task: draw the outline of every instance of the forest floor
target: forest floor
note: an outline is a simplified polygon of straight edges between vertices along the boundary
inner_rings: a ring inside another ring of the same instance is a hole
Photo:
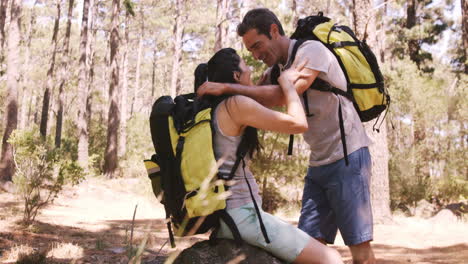
[[[133,179],[120,179],[107,181],[92,178],[74,187],[67,187],[51,205],[44,209],[36,219],[36,224],[24,228],[19,223],[22,217],[22,205],[17,196],[0,191],[0,263],[15,263],[20,254],[33,254],[38,251],[47,254],[48,263],[73,263],[108,264],[128,263],[130,243],[137,248],[146,238],[147,241],[142,263],[162,263],[169,254],[188,247],[196,242],[207,238],[205,234],[176,240],[177,248],[173,249],[166,243],[168,237],[164,219],[164,211],[160,204],[150,196],[144,181]],[[394,216],[391,223],[374,226],[374,239],[373,246],[378,263],[468,263],[468,223],[454,219],[427,219],[399,216]],[[349,251],[339,236],[334,247],[339,251],[346,263],[352,263]],[[132,226],[132,221],[135,205],[138,205],[134,222],[132,243],[130,241]],[[284,219],[297,225],[297,216]]]

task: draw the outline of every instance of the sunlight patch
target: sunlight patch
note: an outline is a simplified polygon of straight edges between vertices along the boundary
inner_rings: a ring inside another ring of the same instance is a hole
[[[18,245],[20,246],[15,246],[5,253],[2,259],[3,261],[8,262],[14,262],[18,260],[20,256],[25,255],[29,255],[33,253],[34,252],[33,248],[27,245]]]
[[[72,243],[54,243],[54,244],[51,250],[47,253],[47,257],[51,258],[62,259],[78,259],[83,257],[83,248],[79,246],[71,244]]]

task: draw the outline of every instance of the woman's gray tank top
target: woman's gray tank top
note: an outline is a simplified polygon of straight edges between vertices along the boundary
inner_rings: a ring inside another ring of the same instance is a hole
[[[229,175],[236,160],[236,154],[237,148],[241,140],[242,136],[225,136],[218,125],[217,114],[219,107],[225,107],[223,102],[216,107],[212,116],[214,129],[215,130],[214,145],[215,158],[218,160],[223,157],[225,161],[220,165],[219,172],[225,175]],[[244,175],[244,171],[242,167],[242,161],[234,174],[233,180],[235,181],[234,185],[230,186],[229,190],[232,194],[227,199],[227,209],[237,208],[248,203],[253,202]],[[245,174],[250,184],[255,199],[260,206],[261,203],[261,199],[258,193],[259,189],[257,184],[248,166],[250,159],[251,158],[247,157],[243,159],[246,161]]]

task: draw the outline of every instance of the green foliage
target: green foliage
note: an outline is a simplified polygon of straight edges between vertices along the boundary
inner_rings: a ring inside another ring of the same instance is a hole
[[[107,134],[106,123],[99,117],[94,117],[91,121],[89,125],[89,168],[93,173],[94,175],[98,175],[102,174],[103,170],[104,162],[104,156],[107,140]],[[74,123],[73,126],[77,126]],[[77,131],[76,129],[71,131]]]
[[[266,131],[259,131],[259,136],[262,147],[262,150],[254,156],[251,167],[252,172],[255,176],[262,190],[262,194],[264,209],[272,213],[281,206],[288,202],[294,201],[298,199],[297,195],[291,195],[286,192],[290,191],[285,186],[293,186],[292,189],[297,188],[302,190],[303,180],[308,163],[308,151],[301,136],[295,135],[295,143],[293,155],[288,157],[287,152],[289,140],[289,135],[275,133]]]
[[[142,114],[135,114],[132,118],[128,120],[127,127],[127,150],[124,156],[120,160],[120,166],[122,170],[122,174],[126,177],[138,178],[147,175],[146,170],[143,165],[143,160],[148,158],[154,153],[154,149],[150,134],[149,122],[148,117]]]
[[[135,10],[134,12],[135,6],[135,5],[133,1],[131,0],[124,0],[123,3],[124,6],[127,13],[132,14],[130,15],[135,16]]]
[[[466,127],[468,123],[466,112],[467,96],[467,88],[466,77],[451,73],[450,68],[443,66],[434,68],[434,72],[429,74],[419,71],[416,65],[408,60],[397,60],[384,67],[386,83],[392,97],[389,118],[394,128],[389,130],[389,146],[391,155],[389,167],[391,206],[394,210],[399,206],[415,206],[419,200],[435,198],[445,204],[458,201],[468,196],[468,183],[466,161],[468,159],[466,139],[467,138]]]
[[[13,145],[16,170],[13,181],[17,188],[18,192],[24,201],[24,211],[23,222],[26,224],[31,224],[37,215],[39,210],[54,200],[62,189],[65,184],[70,183],[74,185],[80,182],[83,178],[82,168],[77,165],[69,156],[65,150],[61,149],[55,149],[51,140],[44,140],[39,134],[37,127],[33,127],[28,130],[15,130],[8,142]]]

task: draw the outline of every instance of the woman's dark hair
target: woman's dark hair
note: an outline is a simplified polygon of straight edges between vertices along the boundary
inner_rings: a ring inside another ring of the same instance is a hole
[[[206,81],[224,83],[236,83],[234,76],[234,72],[241,72],[240,66],[239,66],[241,59],[234,49],[230,48],[224,48],[215,53],[207,63],[203,63],[197,66],[194,73],[195,77],[194,88],[196,92],[200,85],[201,85]],[[246,127],[243,137],[245,138],[250,156],[252,157],[255,151],[259,151],[260,147],[257,133],[257,129],[252,127]],[[205,98],[209,100],[213,110],[218,104],[232,96],[233,95],[220,95],[222,96],[210,97]],[[226,102],[226,107],[229,113],[228,106]]]
[[[252,29],[257,29],[258,34],[262,34],[266,35],[271,40],[270,28],[272,24],[276,24],[278,26],[279,34],[283,36],[285,35],[283,28],[279,20],[275,14],[266,8],[256,8],[258,9],[253,9],[247,12],[242,21],[237,27],[237,34],[241,37],[245,34]]]

